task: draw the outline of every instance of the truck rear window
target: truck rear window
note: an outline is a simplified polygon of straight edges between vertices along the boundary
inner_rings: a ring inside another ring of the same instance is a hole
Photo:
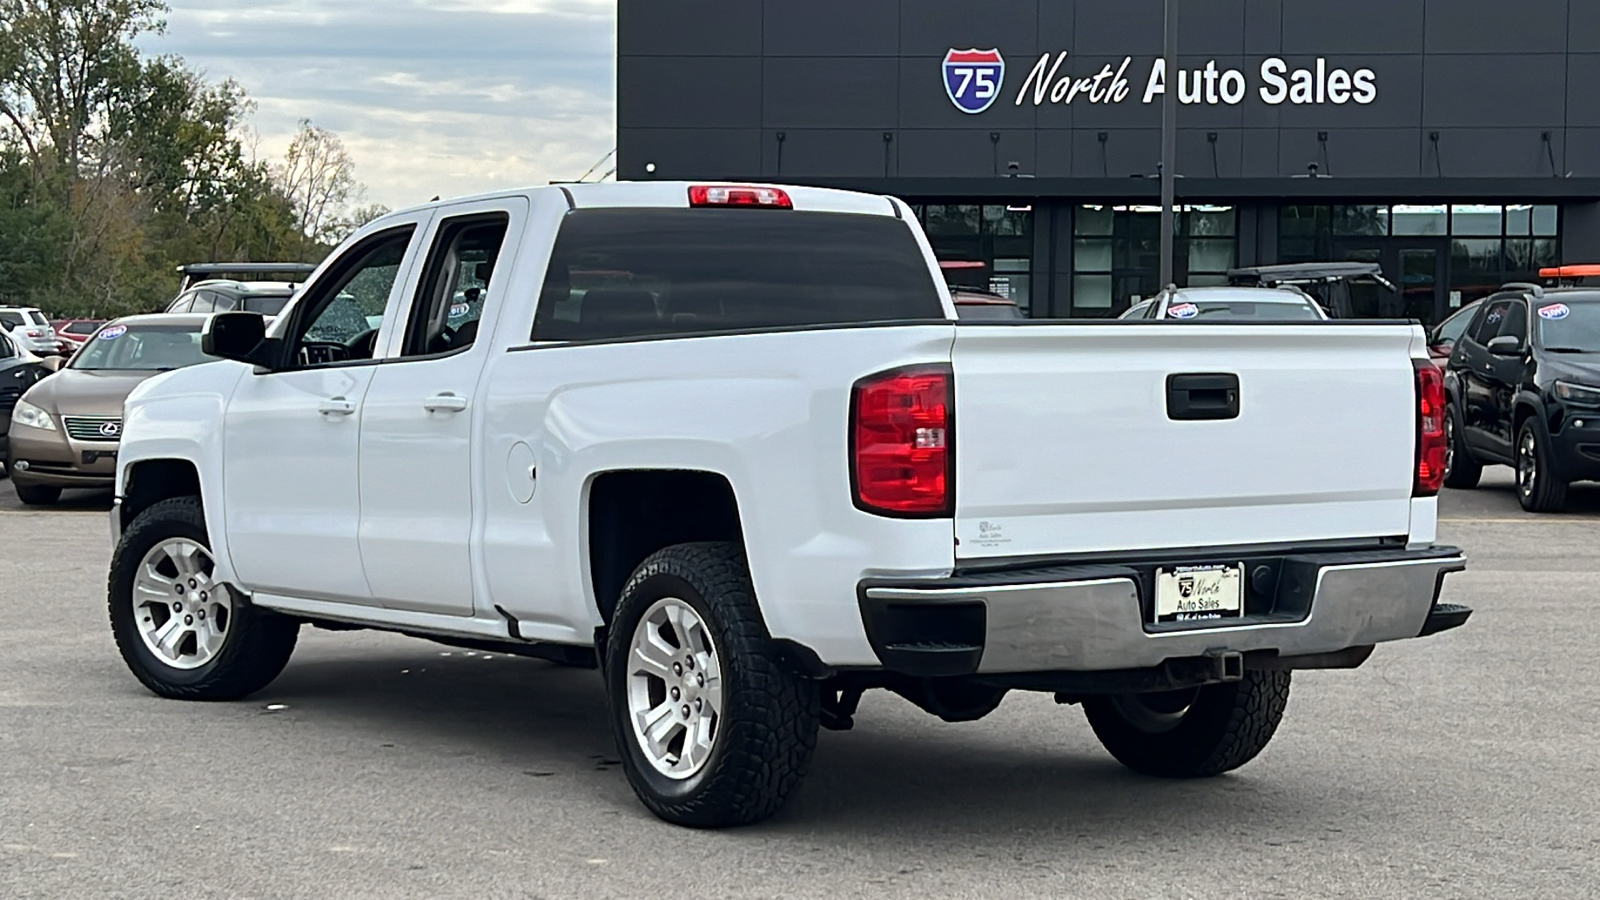
[[[907,222],[889,217],[811,212],[695,208],[691,209],[593,209],[568,213],[558,235],[533,326],[533,340],[587,340],[763,328],[945,318],[932,274]]]

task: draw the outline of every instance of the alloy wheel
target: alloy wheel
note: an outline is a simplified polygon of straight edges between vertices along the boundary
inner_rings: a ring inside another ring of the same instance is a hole
[[[232,619],[233,599],[227,586],[213,581],[214,562],[207,549],[191,539],[177,538],[160,542],[147,552],[135,573],[132,595],[134,622],[146,648],[163,664],[183,671],[198,668],[211,661],[223,648]]]
[[[635,627],[628,658],[628,710],[634,736],[646,759],[658,773],[680,781],[696,775],[709,761],[717,735],[723,702],[720,660],[706,623],[691,605],[676,597],[665,597],[652,604]]]
[[[1517,462],[1517,481],[1519,491],[1523,497],[1529,497],[1533,494],[1538,476],[1537,441],[1533,429],[1529,428],[1524,431],[1518,443]]]

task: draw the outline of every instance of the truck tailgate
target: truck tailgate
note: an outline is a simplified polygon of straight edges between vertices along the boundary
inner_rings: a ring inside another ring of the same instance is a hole
[[[1409,527],[1416,438],[1415,376],[1410,351],[1421,330],[1410,324],[1042,324],[958,327],[954,343],[957,558],[965,560],[1407,535]],[[1169,408],[1169,376],[1189,374],[1237,376],[1237,417],[1188,420]]]

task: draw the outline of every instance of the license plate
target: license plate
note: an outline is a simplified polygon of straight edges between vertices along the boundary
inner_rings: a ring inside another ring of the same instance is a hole
[[[1242,565],[1206,565],[1202,566],[1181,566],[1170,569],[1158,569],[1156,573],[1156,623],[1212,620],[1242,616]]]

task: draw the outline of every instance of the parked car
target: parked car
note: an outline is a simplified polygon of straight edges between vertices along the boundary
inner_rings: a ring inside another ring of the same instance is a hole
[[[40,356],[58,355],[60,351],[55,331],[39,309],[31,307],[0,307],[0,330],[20,347]]]
[[[1486,463],[1515,466],[1519,501],[1528,511],[1555,511],[1563,507],[1571,481],[1600,480],[1600,291],[1593,288],[1544,289],[1530,284],[1508,285],[1483,300],[1451,353],[1446,374],[1448,448],[1446,485],[1459,488],[1475,488]]]
[[[200,331],[206,316],[161,314],[121,318],[107,325],[57,373],[33,385],[16,402],[11,414],[7,465],[19,500],[28,505],[54,504],[64,488],[105,488],[113,485],[122,426],[123,401],[138,384],[158,374],[207,361],[200,344]]]
[[[1247,321],[1307,321],[1328,319],[1327,314],[1313,298],[1298,289],[1214,286],[1210,287],[1168,288],[1155,297],[1136,304],[1120,315],[1118,319],[1148,319],[1212,321],[1242,320]]]
[[[999,295],[964,287],[950,286],[949,290],[954,303],[958,319],[963,320],[1013,320],[1026,319],[1027,315],[1023,312],[1015,301]]]
[[[55,331],[63,355],[69,355],[82,346],[105,321],[97,319],[71,319],[52,322],[52,327]]]
[[[4,334],[0,334],[0,459],[5,458],[12,412],[18,399],[48,372],[41,365],[41,358],[20,347]]]
[[[1482,301],[1478,300],[1464,306],[1434,327],[1429,336],[1429,354],[1434,363],[1442,368],[1446,367],[1455,345],[1470,323]]]
[[[1441,373],[1426,360],[1421,326],[1404,322],[1306,328],[1259,318],[1226,328],[1139,329],[1116,323],[1020,322],[1007,327],[960,327],[911,208],[894,198],[812,188],[649,182],[563,185],[441,203],[384,216],[356,231],[269,330],[258,315],[217,313],[202,346],[232,362],[188,368],[145,382],[128,397],[112,526],[117,539],[108,582],[113,634],[129,670],[157,695],[197,700],[243,697],[269,684],[288,662],[301,623],[391,630],[455,645],[601,666],[622,768],[643,804],[664,820],[703,827],[749,823],[775,812],[806,771],[819,728],[849,729],[864,690],[888,689],[949,722],[983,718],[1014,688],[1081,704],[1102,744],[1130,769],[1167,777],[1208,777],[1244,764],[1266,746],[1283,714],[1293,668],[1355,668],[1380,644],[1459,626],[1470,611],[1437,601],[1443,576],[1465,566],[1460,550],[1435,544],[1435,502],[1445,458]],[[474,320],[451,318],[456,292],[467,282],[484,290]],[[378,321],[375,335],[346,331],[350,305]]]
[[[203,281],[183,292],[170,303],[165,311],[169,313],[207,313],[229,311],[244,311],[274,317],[281,313],[292,297],[297,285],[285,282],[244,282],[220,280]]]

